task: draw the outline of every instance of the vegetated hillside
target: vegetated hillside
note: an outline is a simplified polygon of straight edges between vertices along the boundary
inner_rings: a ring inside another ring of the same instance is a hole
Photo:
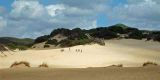
[[[0,43],[6,46],[11,49],[13,49],[13,50],[18,48],[22,50],[29,48],[32,44],[33,44],[34,40],[29,38],[19,39],[21,38],[7,37],[0,37]]]
[[[122,38],[131,39],[140,39],[138,40],[144,39],[149,40],[160,41],[160,31],[155,31],[139,30],[140,29],[130,27],[123,24],[118,24],[107,27],[100,27],[87,30],[78,28],[71,29],[73,30],[62,28],[56,29],[54,30],[48,35],[41,36],[36,39],[35,38],[34,44],[36,44],[40,43],[45,42],[44,48],[47,48],[51,46],[49,45],[53,45],[63,47],[69,47],[71,46],[80,45],[92,43],[98,43],[103,44],[103,40],[106,39],[111,39],[116,38],[118,39]]]
[[[61,29],[56,29],[52,31],[50,35],[47,35],[41,36],[34,40],[36,41],[34,42],[35,44],[45,42],[44,48],[49,47],[49,45],[53,45],[61,47],[66,47],[78,45],[82,45],[85,44],[90,43],[92,42],[90,38],[89,40],[86,34],[85,30],[81,30],[80,28],[76,28],[71,30],[63,28],[59,28]]]

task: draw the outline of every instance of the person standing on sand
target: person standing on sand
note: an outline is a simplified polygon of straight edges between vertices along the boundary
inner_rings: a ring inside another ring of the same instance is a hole
[[[76,52],[78,52],[78,49],[76,49]]]
[[[69,50],[70,52],[70,48],[69,46]]]
[[[64,49],[61,49],[61,52],[64,52]]]

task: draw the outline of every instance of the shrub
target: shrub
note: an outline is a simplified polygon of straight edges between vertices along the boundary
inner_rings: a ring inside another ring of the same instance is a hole
[[[50,46],[46,44],[45,43],[44,48],[49,48]]]
[[[156,66],[159,64],[152,62],[147,62],[143,63],[143,66],[153,65]]]
[[[8,49],[14,50],[18,48],[20,50],[26,50],[30,47],[23,45],[18,45],[10,43],[11,44],[6,45],[10,48]]]
[[[125,33],[130,33],[131,32],[138,31],[138,29],[137,28],[133,28],[129,27],[125,29]]]
[[[160,43],[160,34],[159,34],[155,35],[155,36],[153,40],[155,41],[159,41]]]
[[[41,36],[35,39],[34,43],[39,43],[47,41],[49,37],[49,35],[43,35],[45,36]]]
[[[64,39],[66,40],[61,40],[59,43],[61,47],[69,47],[73,46],[72,43],[72,41],[68,39]]]
[[[87,44],[93,42],[91,40],[87,39],[83,39],[79,40],[80,45],[82,45]]]
[[[143,35],[141,31],[137,30],[129,33],[129,38],[136,39],[142,39],[143,37]]]
[[[49,64],[43,63],[37,67],[42,67],[46,68],[50,67],[47,65]]]
[[[97,28],[94,30],[92,29],[91,31],[93,32],[90,32],[90,35],[94,37],[99,38],[110,39],[117,38],[118,37],[117,33],[111,31],[106,28]]]
[[[56,39],[52,39],[54,40],[48,40],[45,44],[57,45],[58,43]]]
[[[57,29],[56,29],[51,32],[50,36],[52,37],[58,34],[63,34],[61,35],[67,36],[71,34],[69,29],[61,28]]]
[[[8,48],[14,50],[18,47],[15,45],[15,44],[10,43],[6,46],[10,47]]]
[[[124,34],[125,33],[125,29],[129,27],[123,24],[117,24],[109,27],[108,28],[109,30],[116,33]]]
[[[15,66],[23,64],[27,67],[31,67],[30,66],[29,62],[23,61],[19,62],[15,62],[10,66],[11,68]]]
[[[59,50],[62,52],[64,52],[64,49]]]
[[[17,48],[20,50],[27,50],[29,48],[26,46],[18,46]]]
[[[71,34],[69,35],[68,39],[72,40],[79,39],[77,40],[86,39],[88,38],[85,34],[84,30],[82,30],[79,28],[75,28],[71,30]]]
[[[111,65],[111,67],[123,67],[123,65],[121,64],[117,64],[119,65]]]

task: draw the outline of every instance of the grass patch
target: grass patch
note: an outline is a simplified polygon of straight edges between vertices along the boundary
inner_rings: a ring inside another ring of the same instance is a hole
[[[23,64],[27,67],[30,67],[30,63],[25,61],[20,61],[22,62],[14,62],[10,67],[10,68]]]
[[[39,67],[39,68],[43,67],[44,68],[48,68],[49,67],[47,63],[43,63],[37,67]]]
[[[49,48],[51,46],[46,44],[45,43],[44,48]]]
[[[116,65],[112,65],[109,67],[123,67],[123,65],[122,64],[118,64]]]
[[[150,61],[143,63],[143,67],[146,66],[150,65],[157,66],[159,64],[152,62],[148,62]]]

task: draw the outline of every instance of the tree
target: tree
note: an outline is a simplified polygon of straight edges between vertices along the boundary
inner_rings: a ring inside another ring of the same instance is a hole
[[[63,34],[61,35],[67,36],[71,34],[70,30],[68,29],[63,28],[59,28],[54,30],[53,30],[50,35],[50,37],[52,37],[58,34]]]
[[[47,42],[45,44],[57,45],[58,43],[56,39],[52,39],[54,40],[47,40]]]
[[[117,24],[109,27],[108,26],[108,30],[109,30],[116,33],[124,34],[126,29],[129,27],[123,24]]]
[[[41,36],[35,39],[34,43],[39,43],[47,41],[49,39],[49,35],[43,35],[45,36]]]
[[[136,39],[142,39],[143,37],[143,35],[141,31],[137,30],[129,33],[129,38]]]

